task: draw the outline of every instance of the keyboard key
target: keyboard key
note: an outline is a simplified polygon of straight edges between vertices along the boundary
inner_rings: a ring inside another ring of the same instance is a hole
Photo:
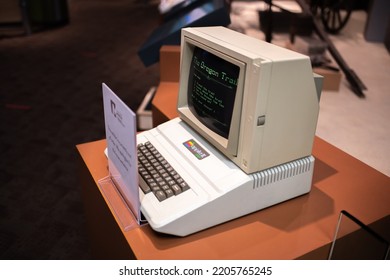
[[[169,189],[165,190],[165,193],[167,197],[168,198],[172,196],[174,196],[174,194],[172,190],[173,189]]]
[[[165,193],[166,192],[159,190],[161,191],[154,192],[155,195],[159,201],[162,201],[166,199],[167,197]]]
[[[151,192],[151,188],[146,183],[142,182],[139,183],[141,184],[139,184],[142,191],[146,194]]]
[[[175,195],[177,195],[182,192],[182,189],[178,186],[180,185],[175,184],[170,186],[173,191]]]
[[[180,186],[183,192],[189,189],[190,188],[186,182],[182,182],[181,184],[180,182]]]

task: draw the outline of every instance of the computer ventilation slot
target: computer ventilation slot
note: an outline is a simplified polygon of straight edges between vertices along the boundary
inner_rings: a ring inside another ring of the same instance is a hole
[[[284,179],[304,173],[309,171],[312,164],[314,164],[314,157],[311,156],[303,158],[290,162],[277,166],[255,173],[251,174],[253,178],[254,183],[253,188],[258,188]]]

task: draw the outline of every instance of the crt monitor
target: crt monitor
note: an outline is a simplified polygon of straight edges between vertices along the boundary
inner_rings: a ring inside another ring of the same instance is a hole
[[[178,111],[181,118],[217,149],[247,173],[251,173],[298,159],[311,154],[319,110],[319,100],[321,88],[321,77],[313,74],[309,57],[245,35],[224,27],[182,28],[180,83],[178,102]]]

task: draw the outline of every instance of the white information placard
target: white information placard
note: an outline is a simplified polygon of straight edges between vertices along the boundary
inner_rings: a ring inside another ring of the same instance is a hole
[[[136,138],[137,129],[136,128],[136,114],[110,89],[104,82],[102,85],[106,136],[107,144],[107,153],[110,177],[122,195],[129,208],[139,224],[141,220],[140,209],[137,157]]]

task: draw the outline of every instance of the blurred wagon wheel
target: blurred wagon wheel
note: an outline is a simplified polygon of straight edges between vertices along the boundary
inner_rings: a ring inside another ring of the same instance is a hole
[[[335,34],[337,33],[345,26],[349,19],[353,9],[353,1],[349,0],[324,0],[322,4],[321,11],[321,19],[323,23],[325,29],[328,33]]]

